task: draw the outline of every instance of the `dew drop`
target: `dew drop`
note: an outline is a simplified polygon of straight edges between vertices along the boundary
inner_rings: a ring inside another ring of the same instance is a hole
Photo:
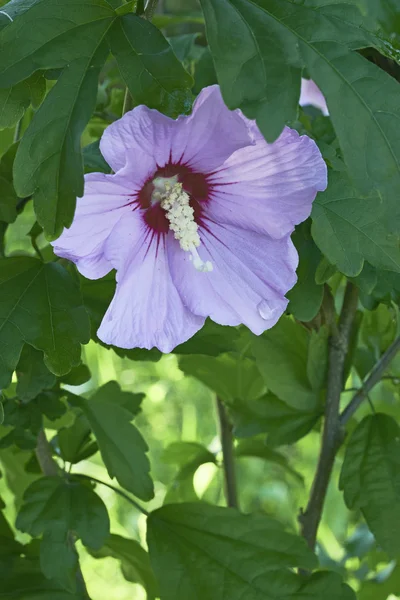
[[[257,309],[260,315],[264,320],[268,320],[272,318],[276,313],[278,311],[278,307],[271,308],[271,307],[268,302],[264,299],[257,305]]]

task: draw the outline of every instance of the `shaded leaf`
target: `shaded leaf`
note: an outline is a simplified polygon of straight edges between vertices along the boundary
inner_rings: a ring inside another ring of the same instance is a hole
[[[21,355],[16,369],[16,373],[18,381],[16,391],[18,397],[24,402],[32,400],[42,391],[53,387],[56,382],[56,378],[54,374],[49,371],[44,362],[43,352],[37,350],[28,344],[24,344]]]
[[[246,595],[246,600],[271,600],[295,598],[321,598],[310,591],[317,586],[315,578],[304,584],[304,580],[289,571],[289,567],[300,566],[312,569],[316,563],[315,558],[301,538],[285,532],[280,523],[262,515],[243,515],[234,510],[197,503],[189,504],[168,505],[150,514],[148,522],[148,543],[151,562],[160,583],[164,600],[186,600],[190,598],[200,598],[204,600],[238,600]],[[337,592],[341,590],[342,585],[339,577],[335,586]],[[305,588],[310,592],[303,595],[295,593]],[[331,598],[343,598],[332,594]]]
[[[269,446],[276,446],[290,444],[305,436],[316,424],[323,412],[322,407],[320,409],[305,411],[294,408],[282,401],[272,394],[269,393],[259,398],[251,401],[243,401],[236,399],[228,408],[234,427],[234,433],[236,437],[248,437],[262,433],[268,433],[267,441]]]
[[[216,464],[216,456],[201,444],[193,442],[173,442],[164,451],[162,457],[163,462],[171,464],[175,464],[179,467],[179,471],[168,488],[164,503],[183,502],[190,502],[199,500],[193,485],[193,479],[197,470],[202,464],[211,463]]]
[[[91,438],[91,431],[89,423],[84,415],[78,415],[71,426],[62,428],[58,431],[57,438],[57,442],[61,456],[64,460],[73,464],[77,463],[87,458],[97,451],[97,444],[95,444]]]
[[[59,264],[44,264],[34,258],[17,257],[0,260],[0,388],[8,387],[12,374],[18,363],[24,342],[28,343],[44,352],[46,366],[54,373],[60,375],[67,373],[74,366],[80,363],[80,343],[87,343],[89,335],[87,315],[83,307],[79,290],[68,272]]]
[[[179,354],[183,355],[190,354],[202,354],[210,356],[217,356],[223,353],[234,350],[240,336],[238,329],[232,327],[219,325],[207,318],[204,326],[191,338],[187,341],[177,346],[173,351],[174,354]]]
[[[387,232],[387,205],[376,191],[367,196],[362,196],[352,185],[345,174],[331,173],[328,190],[318,195],[313,205],[312,219],[313,218],[312,232],[314,239],[329,261],[345,274],[352,277],[356,276],[361,272],[365,260],[378,268],[400,272],[400,257],[399,236]]]
[[[310,321],[316,316],[321,306],[323,295],[323,286],[316,282],[316,271],[321,259],[321,254],[311,237],[309,230],[309,225],[305,223],[296,229],[292,237],[293,242],[299,255],[299,264],[296,271],[298,279],[296,285],[285,295],[289,300],[288,310],[297,319],[301,321]]]
[[[205,384],[224,400],[228,402],[236,398],[242,398],[248,400],[259,397],[265,390],[265,385],[256,364],[254,360],[240,355],[233,354],[224,354],[217,357],[208,356],[190,355],[181,357],[179,361],[179,367],[185,374],[194,376]]]
[[[268,447],[263,439],[253,437],[253,438],[241,440],[235,448],[235,457],[257,457],[273,464],[277,465],[297,480],[298,482],[303,483],[304,481],[303,477],[294,469],[290,465],[288,459],[282,454]]]
[[[282,317],[276,325],[261,336],[253,338],[252,348],[259,370],[265,381],[266,386],[279,398],[294,408],[307,411],[315,409],[318,403],[318,394],[313,390],[307,375],[307,359],[310,336],[306,329],[288,317]]]
[[[158,29],[147,20],[132,14],[128,14],[117,20],[108,34],[108,41],[112,52],[115,57],[122,76],[136,105],[143,104],[156,109],[172,117],[189,111],[191,106],[191,96],[190,91],[193,81],[176,57],[167,41]]]
[[[158,587],[150,562],[148,554],[136,540],[128,539],[118,535],[111,534],[99,551],[91,551],[91,555],[98,559],[106,557],[112,557],[120,561],[121,569],[123,575],[126,580],[133,583],[138,583],[142,585],[146,591],[147,595],[147,600],[153,600],[159,596]]]
[[[15,126],[22,117],[26,109],[31,103],[36,107],[41,103],[46,91],[45,79],[41,73],[36,73],[24,81],[19,83],[12,87],[7,89],[0,89],[0,130]]]

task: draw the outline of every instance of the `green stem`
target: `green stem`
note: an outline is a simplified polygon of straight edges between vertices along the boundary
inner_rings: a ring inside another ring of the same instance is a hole
[[[234,448],[232,431],[232,427],[230,423],[224,406],[221,400],[217,397],[217,410],[219,422],[220,434],[223,458],[224,482],[226,500],[228,507],[239,508],[237,491],[234,452]]]
[[[83,474],[72,474],[72,478],[79,478],[86,479],[99,484],[107,487],[112,490],[123,498],[138,510],[144,514],[144,515],[149,516],[149,512],[144,509],[141,505],[126,494],[121,490],[110,484],[94,477]]]
[[[369,393],[376,384],[383,378],[390,378],[393,376],[383,376],[384,372],[400,350],[400,337],[397,337],[385,352],[376,364],[368,377],[360,389],[359,389],[343,412],[340,417],[341,426],[345,426],[356,411],[368,396]]]

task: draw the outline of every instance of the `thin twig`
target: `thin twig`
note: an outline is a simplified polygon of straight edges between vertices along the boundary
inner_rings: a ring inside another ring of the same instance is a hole
[[[398,337],[388,348],[373,368],[369,376],[347,406],[340,416],[340,422],[342,426],[345,426],[361,404],[367,397],[372,388],[382,379],[383,374],[400,349],[400,337]]]
[[[300,515],[299,520],[301,524],[302,534],[311,549],[315,547],[317,533],[322,514],[325,499],[336,454],[342,440],[342,430],[339,417],[340,397],[343,387],[345,361],[348,350],[352,327],[358,304],[358,290],[352,283],[348,282],[346,288],[338,329],[332,333],[329,342],[329,359],[325,417],[320,454],[317,469],[306,510]]]
[[[35,451],[38,462],[42,471],[45,476],[59,476],[60,470],[52,455],[52,449],[48,441],[43,428],[38,435],[36,451]],[[83,575],[78,560],[76,571],[76,579],[78,587],[82,594],[82,597],[90,600],[90,597],[88,593]],[[68,532],[68,544],[74,545],[74,539],[72,533]]]
[[[112,490],[116,493],[122,497],[127,501],[133,506],[145,515],[149,517],[149,512],[145,509],[137,502],[130,497],[121,490],[108,483],[98,479],[94,477],[83,474],[72,474],[71,476],[74,478],[82,478],[105,486]]]
[[[224,406],[221,400],[217,397],[217,410],[219,422],[221,443],[222,448],[224,477],[225,493],[227,505],[230,507],[237,508],[239,507],[238,503],[234,454],[232,427],[230,423]]]

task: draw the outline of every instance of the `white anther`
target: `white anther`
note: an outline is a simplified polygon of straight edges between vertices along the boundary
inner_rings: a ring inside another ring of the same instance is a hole
[[[152,194],[152,203],[160,202],[161,207],[165,210],[167,220],[169,221],[169,228],[174,234],[174,238],[179,241],[181,249],[190,253],[190,259],[197,270],[203,272],[209,272],[213,270],[213,264],[209,261],[203,261],[199,255],[197,249],[201,243],[198,231],[198,226],[194,218],[194,211],[190,204],[190,200],[189,195],[182,189],[182,184],[177,181],[177,176],[169,178],[158,177],[153,180],[154,190]]]

